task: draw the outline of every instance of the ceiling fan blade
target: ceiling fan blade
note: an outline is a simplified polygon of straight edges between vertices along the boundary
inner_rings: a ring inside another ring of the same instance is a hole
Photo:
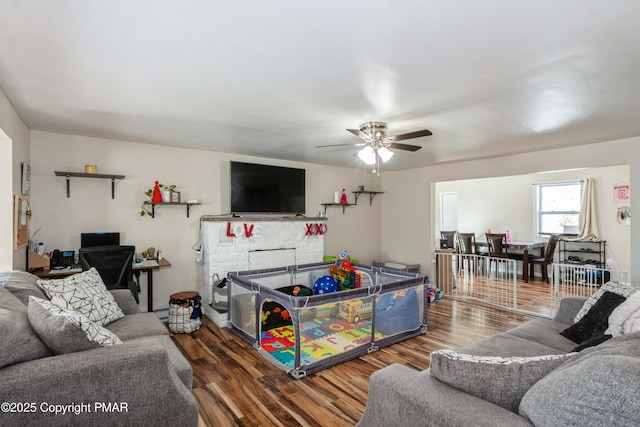
[[[315,148],[336,147],[347,146],[351,147],[358,146],[362,146],[366,144],[362,143],[357,143],[355,144],[337,144],[325,145],[315,146]]]
[[[372,139],[370,136],[363,132],[359,130],[353,129],[345,129],[349,132],[357,136],[363,140],[364,141],[368,143],[372,141]]]
[[[387,138],[391,141],[396,141],[409,139],[427,136],[433,135],[431,131],[425,129],[425,130],[416,131],[404,134],[389,137]]]
[[[390,148],[409,151],[413,151],[413,152],[417,151],[423,147],[420,146],[407,144],[397,143],[390,143],[387,148]]]

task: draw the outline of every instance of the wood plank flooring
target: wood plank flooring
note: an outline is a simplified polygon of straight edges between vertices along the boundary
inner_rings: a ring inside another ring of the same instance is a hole
[[[428,305],[428,330],[427,334],[404,341],[298,380],[292,378],[265,359],[251,346],[226,328],[220,328],[207,318],[200,330],[192,334],[176,334],[171,336],[193,367],[193,394],[200,405],[200,426],[352,426],[360,419],[367,400],[369,378],[372,373],[393,363],[398,363],[420,370],[428,368],[430,352],[437,349],[463,347],[491,335],[508,330],[530,319],[530,316],[491,307],[474,302],[445,298]],[[532,309],[538,306],[536,293],[546,291],[547,285],[540,282],[533,282],[527,285],[519,283],[519,299],[530,300]]]

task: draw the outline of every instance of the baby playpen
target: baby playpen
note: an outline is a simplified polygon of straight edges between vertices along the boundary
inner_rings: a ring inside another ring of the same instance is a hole
[[[392,269],[352,264],[353,288],[315,295],[311,293],[317,279],[335,272],[341,261],[333,263],[321,263],[233,273],[229,273],[228,293],[229,305],[228,317],[230,329],[250,343],[274,364],[297,379],[411,337],[426,333],[426,276]]]

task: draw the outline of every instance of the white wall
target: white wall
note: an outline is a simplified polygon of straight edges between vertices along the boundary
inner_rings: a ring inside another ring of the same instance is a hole
[[[0,153],[2,158],[0,161],[0,270],[11,269],[24,269],[26,262],[26,249],[13,250],[13,194],[20,194],[21,188],[21,162],[29,162],[29,130],[20,118],[2,90],[0,88]]]
[[[119,231],[123,233],[121,240],[123,244],[134,244],[140,251],[151,246],[161,250],[173,266],[154,275],[154,309],[167,308],[169,295],[178,291],[193,289],[202,291],[202,266],[195,263],[195,254],[192,248],[197,242],[200,216],[227,214],[228,162],[232,160],[305,168],[307,187],[307,215],[315,217],[322,208],[321,203],[332,202],[334,192],[346,188],[351,202],[354,189],[360,184],[371,190],[381,190],[378,179],[368,171],[265,159],[214,152],[31,131],[32,197],[32,230],[40,229],[36,239],[47,242],[49,250],[56,248],[77,250],[80,245],[80,232]],[[360,198],[358,206],[347,208],[344,215],[341,208],[328,208],[328,234],[324,237],[326,254],[335,255],[344,249],[365,263],[380,257],[381,198],[387,195],[378,195],[372,205]],[[186,218],[186,207],[161,206],[156,209],[156,218],[140,217],[138,213],[146,190],[152,187],[155,180],[178,185],[182,200],[199,199],[204,204],[191,208],[191,218]],[[71,178],[71,198],[65,196],[65,178],[54,176],[55,171],[83,172],[85,164],[97,165],[99,173],[126,175],[125,180],[117,181],[115,199],[111,199],[110,180]],[[143,278],[142,306],[146,301],[146,283]]]
[[[0,271],[5,270],[12,269],[13,263],[13,233],[12,229],[13,225],[12,182],[13,169],[12,160],[12,140],[0,129],[0,210],[1,214],[0,235]]]
[[[505,157],[488,159],[394,172],[386,172],[383,176],[383,185],[390,196],[383,198],[382,211],[382,252],[384,257],[396,259],[409,263],[421,263],[423,272],[432,273],[433,250],[435,245],[435,222],[436,208],[434,187],[436,182],[496,177],[502,177],[546,171],[601,167],[619,165],[630,165],[630,188],[640,187],[640,174],[633,169],[640,167],[640,137],[563,149],[551,150]],[[640,227],[634,227],[633,220],[631,226],[623,229],[621,233],[629,232],[630,238],[630,260],[640,253]],[[631,276],[640,277],[640,264],[629,261]],[[624,248],[620,247],[615,254],[619,262],[623,265]],[[632,213],[640,203],[635,203],[632,195],[631,204]],[[407,182],[413,183],[411,190],[407,190]],[[603,182],[602,186],[611,186],[612,182]]]
[[[630,182],[629,165],[614,166],[550,173],[521,175],[515,176],[439,183],[435,185],[436,204],[440,201],[438,195],[443,192],[456,191],[458,198],[458,229],[462,232],[475,232],[479,237],[489,229],[495,232],[509,230],[513,240],[526,240],[538,238],[536,233],[535,196],[535,184],[549,182],[574,181],[592,177],[596,183],[596,196],[598,203],[600,238],[607,241],[607,258],[611,258],[615,269],[630,271],[630,226],[618,222],[616,215],[617,208],[626,204],[615,203],[613,199],[613,187],[617,184]],[[436,205],[435,214],[436,236],[439,232],[439,207]]]

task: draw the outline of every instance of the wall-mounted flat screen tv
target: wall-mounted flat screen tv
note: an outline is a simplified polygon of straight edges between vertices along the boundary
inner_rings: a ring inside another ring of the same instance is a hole
[[[252,213],[271,214],[305,214],[305,170],[303,169],[230,161],[230,203],[231,213],[238,214],[243,213],[248,214]]]

